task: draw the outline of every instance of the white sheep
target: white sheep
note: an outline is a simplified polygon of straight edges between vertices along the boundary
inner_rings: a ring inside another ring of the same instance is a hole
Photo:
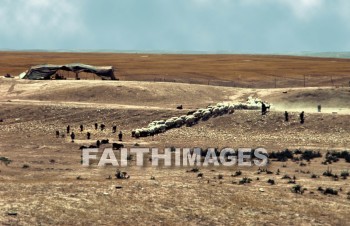
[[[182,117],[178,117],[175,121],[176,128],[177,127],[181,127],[184,123],[184,119]]]
[[[168,128],[170,128],[174,126],[175,124],[175,120],[169,119],[165,121],[165,126]]]
[[[197,118],[201,118],[202,116],[202,111],[197,110],[197,111],[193,113],[193,116]]]
[[[192,115],[188,115],[190,116],[187,116],[185,122],[186,120],[186,125],[189,126],[193,126],[191,125],[195,124],[196,120],[196,117]]]
[[[234,104],[230,104],[228,108],[228,113],[231,114],[234,112],[235,106]]]
[[[152,121],[154,122],[149,123],[147,128],[136,129],[132,131],[133,136],[137,137],[144,136],[154,135],[155,134],[164,132],[168,129],[175,127],[180,127],[184,125],[190,126],[194,125],[197,121],[201,119],[205,120],[208,119],[212,116],[216,116],[228,113],[228,114],[232,114],[235,109],[260,109],[262,104],[261,99],[255,98],[250,96],[246,102],[242,103],[232,104],[234,103],[217,103],[216,105],[205,108],[195,110],[191,115],[182,115],[178,117],[173,117],[166,120]]]
[[[219,107],[214,107],[213,110],[213,114],[217,115],[221,112],[220,111]]]
[[[210,110],[207,110],[203,112],[203,119],[206,120],[209,118],[210,118],[211,114],[212,114]]]

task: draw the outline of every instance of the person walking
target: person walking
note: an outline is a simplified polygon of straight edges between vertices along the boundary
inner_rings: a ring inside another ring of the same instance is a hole
[[[72,144],[74,142],[75,136],[74,132],[72,132],[70,136],[71,136]]]
[[[266,104],[263,102],[262,103],[262,115],[265,115],[267,110]]]
[[[304,124],[305,120],[305,117],[304,112],[303,110],[300,114],[300,123],[303,124]]]
[[[122,131],[120,131],[120,133],[118,135],[119,141],[122,141],[122,137],[123,137]]]
[[[289,120],[289,114],[286,110],[284,114],[285,118],[285,122],[288,122]]]

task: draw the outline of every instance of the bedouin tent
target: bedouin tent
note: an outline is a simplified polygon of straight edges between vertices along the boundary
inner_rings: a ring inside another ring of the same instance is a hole
[[[52,64],[42,65],[32,66],[29,70],[20,74],[19,76],[21,79],[40,80],[50,79],[52,75],[55,75],[58,70],[60,70],[71,71],[75,73],[84,72],[93,73],[105,80],[109,79],[112,80],[116,80],[116,77],[114,75],[114,68],[111,66],[94,66],[76,63],[77,64],[57,65],[50,65]]]

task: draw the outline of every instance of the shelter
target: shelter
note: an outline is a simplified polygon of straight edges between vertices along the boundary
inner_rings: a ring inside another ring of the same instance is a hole
[[[38,80],[42,80],[51,79],[51,76],[55,75],[58,70],[72,71],[72,72],[76,73],[76,75],[81,72],[86,72],[95,74],[100,77],[104,80],[117,80],[115,76],[114,75],[114,68],[111,66],[94,66],[77,63],[73,64],[61,65],[50,65],[52,64],[42,65],[32,66],[29,70],[20,74],[19,77],[22,79]]]

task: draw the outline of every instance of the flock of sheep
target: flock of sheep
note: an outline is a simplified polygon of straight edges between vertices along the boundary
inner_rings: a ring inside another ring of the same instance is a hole
[[[200,120],[206,121],[211,117],[215,117],[220,116],[224,114],[232,114],[235,109],[246,109],[253,110],[260,109],[263,103],[260,99],[249,97],[247,101],[248,102],[235,104],[229,103],[219,103],[214,106],[208,106],[207,108],[197,109],[198,110],[188,112],[187,115],[183,115],[178,117],[173,117],[166,120],[152,121],[154,122],[149,123],[147,127],[136,129],[132,131],[132,137],[138,138],[141,137],[153,136],[153,135],[165,132],[167,130],[180,127],[184,125],[189,126],[189,127],[195,124]]]

